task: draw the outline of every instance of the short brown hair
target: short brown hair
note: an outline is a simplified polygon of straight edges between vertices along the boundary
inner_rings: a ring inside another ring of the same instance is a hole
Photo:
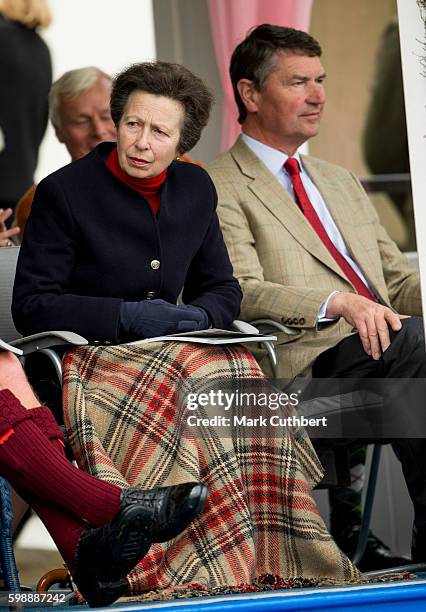
[[[184,106],[184,120],[177,151],[182,154],[192,149],[198,141],[204,128],[208,121],[213,100],[213,95],[202,80],[182,65],[168,62],[155,61],[133,64],[117,75],[113,81],[113,85],[111,97],[111,116],[117,128],[122,117],[130,94],[135,91],[143,91],[155,95],[163,96],[179,102]]]
[[[232,55],[230,65],[230,73],[235,99],[239,112],[238,122],[243,123],[247,115],[247,110],[240,96],[237,86],[238,82],[244,78],[252,81],[257,90],[260,90],[275,67],[276,56],[279,51],[314,57],[321,56],[322,51],[318,42],[306,32],[287,27],[268,24],[262,24],[251,30],[247,36],[235,49]]]

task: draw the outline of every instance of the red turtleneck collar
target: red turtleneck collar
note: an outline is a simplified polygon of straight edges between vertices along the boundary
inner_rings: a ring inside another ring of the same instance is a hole
[[[159,191],[166,179],[167,173],[167,168],[161,173],[155,177],[141,178],[132,177],[123,171],[119,164],[117,148],[114,148],[106,160],[106,165],[110,171],[114,174],[114,176],[146,198],[153,209],[155,215],[158,211],[160,200]]]

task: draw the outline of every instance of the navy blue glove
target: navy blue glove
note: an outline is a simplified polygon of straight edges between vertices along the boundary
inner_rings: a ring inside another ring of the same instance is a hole
[[[209,319],[205,310],[200,307],[188,305],[177,305],[171,304],[161,299],[136,302],[125,302],[121,303],[119,332],[120,342],[184,332],[201,330],[209,328]]]

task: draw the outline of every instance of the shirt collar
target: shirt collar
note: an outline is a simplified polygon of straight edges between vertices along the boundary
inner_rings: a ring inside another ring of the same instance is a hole
[[[243,141],[264,164],[273,175],[277,176],[282,169],[289,156],[282,152],[267,145],[251,137],[244,133],[241,133],[241,138]],[[301,171],[303,173],[303,166],[301,162],[299,151],[298,151],[292,156],[298,160]]]

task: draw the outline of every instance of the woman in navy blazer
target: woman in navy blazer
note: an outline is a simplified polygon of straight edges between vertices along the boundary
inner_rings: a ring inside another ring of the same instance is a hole
[[[102,143],[93,152],[50,175],[39,184],[18,262],[13,303],[13,315],[18,330],[25,334],[54,329],[68,329],[100,343],[118,343],[122,341],[208,327],[227,328],[239,313],[241,291],[233,273],[216,214],[216,191],[207,173],[197,165],[179,161],[176,157],[195,145],[208,118],[212,99],[204,84],[181,66],[174,65],[173,89],[167,97],[155,91],[164,91],[156,82],[170,74],[169,64],[159,62],[131,67],[116,80],[111,101],[112,116],[117,126],[117,143]],[[176,305],[180,291],[186,307]]]

